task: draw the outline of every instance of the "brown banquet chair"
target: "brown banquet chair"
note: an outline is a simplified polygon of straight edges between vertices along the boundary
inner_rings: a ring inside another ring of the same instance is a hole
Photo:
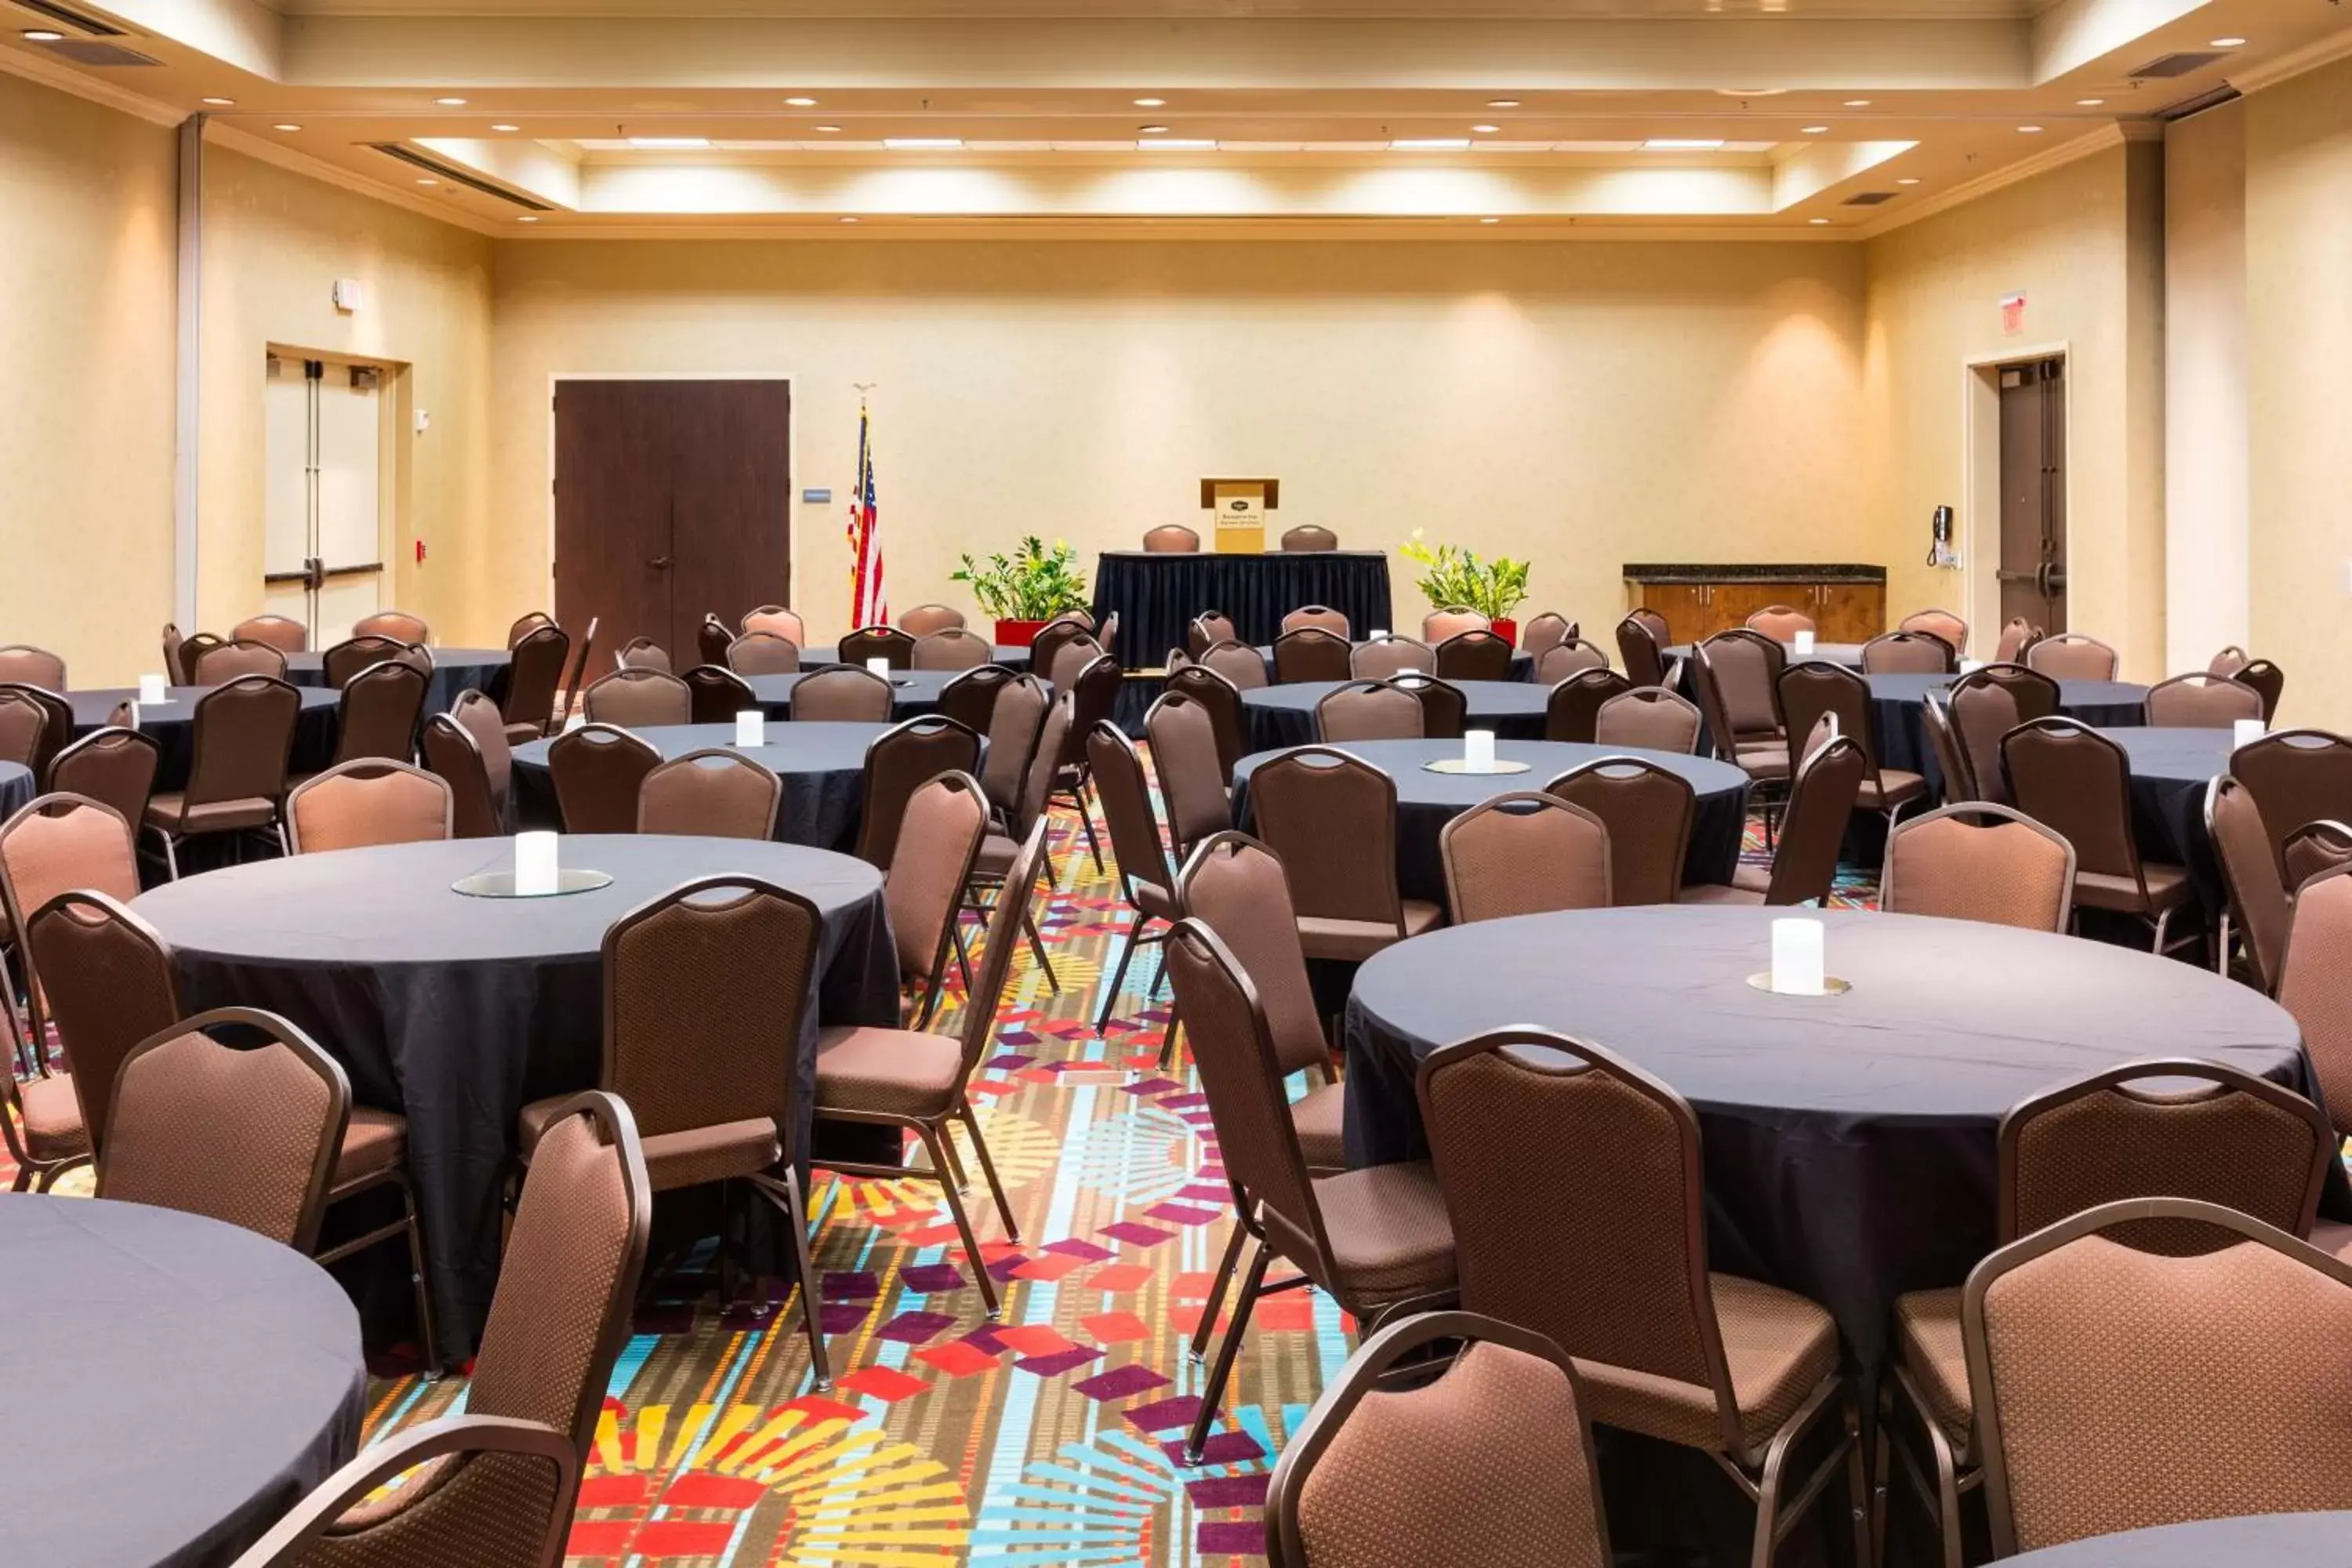
[[[2274,721],[2283,693],[2285,674],[2277,665],[2266,659],[2254,659],[2237,673],[2234,679],[2256,690],[2262,700],[2262,716],[2265,724]]]
[[[691,694],[685,682],[666,669],[637,667],[620,668],[591,683],[583,695],[583,711],[588,721],[635,729],[688,724],[691,717]]]
[[[1018,774],[999,784],[998,740],[992,731],[983,783],[999,824],[985,837],[970,882],[971,889],[1003,889],[1006,874],[1036,826],[1048,819],[1055,783],[1075,719],[1075,696],[1065,691],[1045,704],[1034,724],[1023,719],[1044,692],[1041,685],[1033,690],[1008,689],[999,706],[999,721],[1006,721],[1006,749],[1021,765]],[[1034,957],[1054,993],[1060,993],[1059,981],[1031,912],[1024,909],[1022,924]],[[1054,874],[1050,857],[1044,866],[1049,883]],[[974,899],[966,906],[980,911],[988,909]],[[1005,787],[1012,791],[1009,801],[998,792]]]
[[[688,721],[691,724],[732,726],[739,714],[761,708],[755,691],[741,677],[721,666],[706,664],[693,667],[679,677],[688,689]]]
[[[182,657],[186,639],[174,623],[166,622],[163,628],[161,642],[163,672],[169,684],[175,687],[186,685],[186,668]]]
[[[2143,715],[2150,727],[2231,729],[2238,721],[2263,721],[2263,715],[2262,697],[2253,688],[2231,679],[2199,672],[2171,678],[2147,689]]]
[[[2216,970],[2225,975],[2230,972],[2234,938],[2242,953],[2252,984],[2268,994],[2279,987],[2291,914],[2290,899],[2281,865],[2281,853],[2251,792],[2234,775],[2224,773],[2209,781],[2203,801],[2203,818],[2225,895],[2216,942]]]
[[[842,664],[865,668],[870,658],[883,658],[892,670],[902,670],[910,668],[916,639],[898,628],[877,625],[857,628],[844,636],[837,645],[836,657]]]
[[[2005,624],[1998,639],[1992,661],[1996,663],[2021,663],[2029,648],[2043,636],[2041,629],[2032,626],[2023,616],[2014,617]]]
[[[2117,678],[2118,657],[2114,647],[2084,634],[2063,633],[2039,638],[2024,653],[2026,667],[2057,680],[2113,681]]]
[[[108,726],[89,732],[53,758],[44,783],[47,793],[79,795],[108,805],[131,826],[142,822],[161,763],[161,747],[152,735],[116,726]]]
[[[1841,842],[1868,773],[1867,756],[1852,737],[1841,735],[1817,746],[1803,758],[1790,788],[1785,817],[1769,870],[1741,866],[1729,884],[1688,885],[1680,891],[1681,902],[1783,907],[1812,902],[1826,906],[1834,888]]]
[[[1425,734],[1423,704],[1412,692],[1377,681],[1351,680],[1332,689],[1318,700],[1314,710],[1318,738],[1326,744],[1394,739],[1420,739]]]
[[[1496,1320],[1459,1311],[1403,1317],[1365,1339],[1282,1448],[1269,1483],[1264,1512],[1270,1568],[1608,1568],[1612,1562],[1586,1394],[1573,1362],[1549,1340]]]
[[[1279,549],[1286,552],[1308,552],[1335,551],[1339,545],[1335,531],[1320,525],[1306,524],[1293,527],[1285,531],[1280,537]]]
[[[2227,645],[2208,662],[2207,672],[2224,678],[2233,677],[2251,662],[2251,658],[2243,648],[2234,645]]]
[[[977,775],[982,749],[981,736],[961,723],[939,713],[906,720],[868,742],[864,755],[856,856],[887,872],[892,867],[908,800],[928,782],[943,774]]]
[[[2000,759],[2000,739],[2020,724],[2057,714],[2060,694],[2055,679],[2016,664],[1994,663],[1960,677],[1949,689],[1946,708],[1958,745],[1967,763],[1976,798],[2006,805],[2011,800]]]
[[[1234,766],[1248,751],[1245,710],[1239,686],[1232,679],[1204,664],[1171,671],[1163,689],[1183,695],[1207,710],[1214,734],[1220,784],[1229,782]],[[1264,679],[1264,665],[1262,659],[1255,665],[1261,685]],[[1243,649],[1255,658],[1254,650]]]
[[[283,679],[288,666],[284,651],[270,643],[236,639],[205,651],[190,670],[193,685],[219,688],[243,676],[260,676]]]
[[[1992,1550],[2001,1556],[2095,1536],[2250,1512],[2333,1511],[2352,1508],[2352,1463],[2346,1463],[2343,1410],[2352,1405],[2352,1360],[2326,1351],[2352,1335],[2352,1268],[2259,1220],[2218,1205],[2165,1195],[2099,1206],[2009,1245],[1972,1271],[1964,1300],[1964,1344],[1981,1437]],[[2215,1238],[2209,1251],[2173,1257],[2118,1243],[2120,1227],[2154,1221],[2206,1227]]]
[[[2195,889],[2186,867],[2147,860],[2132,836],[2129,758],[2116,742],[2073,720],[2054,717],[2032,721],[2008,732],[2000,746],[2011,796],[2019,809],[2063,836],[2076,853],[2075,905],[2134,915],[2152,926],[2152,950],[2159,953],[2203,938],[2195,927],[2176,942],[2167,942],[2173,917],[2185,909],[2194,913]]]
[[[452,790],[455,836],[463,839],[499,837],[506,831],[504,793],[493,787],[488,762],[473,732],[448,713],[428,717],[422,730],[421,750],[425,768],[442,780]]]
[[[144,826],[161,837],[171,877],[178,879],[178,847],[192,837],[226,833],[263,832],[285,850],[281,808],[289,783],[288,769],[301,703],[298,689],[272,677],[250,674],[210,690],[195,701],[194,716],[194,760],[184,789],[156,793],[150,799]]]
[[[501,820],[510,814],[509,800],[511,786],[512,752],[499,708],[487,695],[478,689],[469,689],[460,693],[449,710],[448,716],[470,735],[482,760],[486,778]]]
[[[998,691],[991,709],[983,764],[979,773],[998,821],[1010,821],[1019,813],[1033,764],[1040,746],[1041,730],[1054,700],[1044,682],[1034,676],[1008,676],[1001,681],[992,681]]]
[[[1194,616],[1186,627],[1186,651],[1197,660],[1208,648],[1215,644],[1238,640],[1238,631],[1231,617],[1219,611],[1210,610]]]
[[[963,896],[990,824],[986,798],[977,780],[961,770],[944,770],[916,785],[904,798],[893,821],[893,842],[883,889],[896,945],[900,992],[912,988],[917,1004],[914,1028],[926,1028],[943,998],[946,965],[951,948],[961,955],[956,929]]]
[[[1861,652],[1861,670],[1865,676],[1885,673],[1946,674],[1957,669],[1957,650],[1935,633],[1923,630],[1900,630],[1874,637],[1864,644]]]
[[[1880,907],[1884,911],[1974,921],[2060,933],[2067,930],[2072,907],[2076,853],[2065,838],[2015,809],[1990,804],[1963,802],[1914,817],[1890,832],[1881,880]]]
[[[1737,629],[1717,634],[1695,647],[1695,674],[1702,708],[1717,756],[1739,765],[1759,782],[1785,782],[1790,773],[1790,737],[1780,706],[1779,682],[1787,662],[1783,645],[1751,630]]]
[[[1422,708],[1422,737],[1430,740],[1461,740],[1467,724],[1468,699],[1461,688],[1449,681],[1413,672],[1405,672],[1381,682],[1381,686],[1412,694]]]
[[[765,842],[773,837],[782,794],[781,779],[759,762],[730,749],[713,748],[690,752],[658,763],[645,775],[640,784],[633,828],[638,834],[727,837]]]
[[[0,761],[14,762],[27,768],[37,778],[45,774],[56,757],[70,743],[76,722],[70,702],[58,692],[21,683],[0,683]]]
[[[1402,899],[1397,887],[1396,787],[1389,774],[1344,751],[1320,745],[1290,749],[1259,765],[1251,777],[1250,804],[1257,836],[1281,859],[1290,884],[1302,944],[1309,958],[1358,961],[1443,923],[1443,908],[1433,901]]]
[[[430,684],[428,677],[406,663],[386,660],[363,669],[341,688],[339,702],[339,728],[333,764],[373,759],[406,763],[415,756],[417,734]]]
[[[1937,637],[1951,649],[1955,657],[1966,651],[1969,636],[1969,623],[1954,613],[1939,608],[1931,608],[1908,614],[1897,624],[1896,631],[1903,633],[1922,633]]]
[[[697,629],[696,636],[698,660],[704,664],[724,664],[727,650],[734,639],[734,635],[715,614],[706,614]]]
[[[1329,633],[1342,639],[1349,638],[1351,634],[1348,617],[1341,612],[1321,605],[1309,605],[1291,610],[1282,617],[1279,630],[1285,634],[1306,627],[1314,627]]]
[[[1267,658],[1253,647],[1235,641],[1224,641],[1212,645],[1198,658],[1198,666],[1215,674],[1238,691],[1265,688],[1271,682]],[[1333,679],[1346,679],[1349,675],[1342,673],[1328,676]],[[1323,679],[1302,675],[1298,679]],[[1328,659],[1324,668],[1330,668]]]
[[[296,855],[383,845],[440,841],[453,837],[454,795],[445,780],[404,762],[363,758],[339,764],[303,782],[289,795],[286,810],[290,850]]]
[[[1030,672],[1039,679],[1051,681],[1064,649],[1074,643],[1094,643],[1090,627],[1075,618],[1058,617],[1038,630],[1030,646]]]
[[[2332,821],[2321,821],[2305,825],[2290,835],[2282,848],[2284,874],[2284,886],[2295,894],[2315,876],[2352,862],[2352,825]]]
[[[419,617],[396,610],[387,610],[370,615],[354,623],[351,632],[353,637],[378,635],[417,645],[426,644],[431,638],[428,625]]]
[[[1106,653],[1090,660],[1068,684],[1055,683],[1072,700],[1070,724],[1053,779],[1049,801],[1064,800],[1076,812],[1097,871],[1103,868],[1100,842],[1087,799],[1092,779],[1092,763],[1087,742],[1097,725],[1110,720],[1125,678],[1116,658]]]
[[[1844,1467],[1857,1561],[1868,1561],[1868,1490],[1858,1436],[1859,1399],[1840,1369],[1839,1333],[1831,1314],[1804,1296],[1711,1268],[1700,1125],[1687,1100],[1668,1086],[1601,1047],[1564,1036],[1518,1027],[1462,1040],[1433,1051],[1419,1066],[1416,1089],[1433,1165],[1454,1238],[1462,1308],[1544,1336],[1574,1360],[1592,1422],[1707,1453],[1756,1509],[1751,1562],[1769,1568],[1780,1545]],[[1528,1160],[1529,1149],[1578,1150],[1577,1160]],[[1640,1176],[1594,1182],[1582,1164]]]
[[[1660,687],[1665,685],[1664,642],[1663,635],[1637,614],[1629,615],[1619,623],[1615,635],[1622,664],[1628,678],[1639,688]]]
[[[1454,1282],[1454,1239],[1430,1166],[1418,1163],[1381,1164],[1321,1175],[1310,1173],[1293,1121],[1264,1004],[1251,979],[1233,953],[1202,920],[1191,917],[1174,925],[1161,947],[1208,1105],[1240,1226],[1251,1245],[1232,1317],[1201,1393],[1198,1411],[1181,1451],[1185,1466],[1199,1466],[1257,1300],[1271,1291],[1308,1285],[1323,1289],[1361,1322],[1405,1303],[1450,1289]],[[1267,1269],[1277,1255],[1299,1271],[1269,1288]]]
[[[946,630],[961,630],[967,626],[967,618],[960,609],[935,603],[928,603],[912,608],[898,617],[898,625],[902,631],[918,640]]]
[[[506,646],[510,651],[533,631],[558,624],[545,612],[530,611],[517,618],[510,626],[507,636]]]
[[[671,658],[667,651],[648,637],[640,636],[628,640],[615,654],[616,669],[624,671],[636,669],[670,674],[675,673]]]
[[[1105,1030],[1137,950],[1159,940],[1152,928],[1181,918],[1176,895],[1177,879],[1139,752],[1123,731],[1106,720],[1096,722],[1086,739],[1090,774],[1101,802],[1112,849],[1116,888],[1130,916],[1116,968],[1102,991],[1095,1026],[1097,1035]]]
[[[1151,553],[1196,553],[1200,547],[1200,537],[1194,530],[1180,524],[1163,524],[1147,531],[1141,542],[1143,551]]]
[[[994,659],[994,647],[988,639],[958,625],[925,634],[918,639],[912,651],[910,668],[919,670],[962,670],[988,665]]]
[[[2318,1098],[2326,1108],[2340,1139],[2352,1139],[2352,987],[2346,983],[2352,974],[2352,864],[2325,871],[2301,886],[2295,893],[2280,963],[2276,998],[2297,1023],[2317,1081]]]
[[[1792,606],[1776,604],[1757,611],[1748,616],[1744,624],[1746,627],[1784,644],[1792,642],[1798,631],[1815,631],[1817,624],[1812,616]]]
[[[0,647],[0,682],[28,685],[60,693],[68,690],[67,668],[63,659],[46,650],[26,645],[11,645]]]
[[[1491,620],[1483,614],[1461,605],[1449,605],[1437,608],[1423,617],[1420,639],[1434,647],[1459,633],[1473,630],[1491,630]]]
[[[1961,745],[1948,710],[1947,696],[1931,691],[1923,696],[1921,710],[1922,727],[1940,778],[1942,800],[1947,804],[1958,804],[1982,799],[1968,752]]]
[[[122,1059],[141,1042],[173,1023],[180,1012],[171,953],[152,929],[116,897],[86,888],[58,892],[26,917],[22,942],[42,979],[41,998],[47,1025],[54,1029],[68,1070],[62,1075],[32,1080],[22,1088],[70,1094],[70,1103],[47,1107],[43,1120],[51,1134],[70,1124],[83,1158],[103,1150],[115,1079]],[[20,1168],[16,1187],[22,1191],[35,1173]],[[42,1163],[58,1166],[52,1156]]]
[[[571,638],[562,628],[551,623],[529,630],[511,647],[506,690],[501,710],[510,745],[521,744],[546,735],[552,721],[557,695],[570,655]]]
[[[735,673],[746,677],[796,673],[801,669],[801,649],[797,644],[773,632],[751,631],[734,638],[728,647],[725,663]]]
[[[226,646],[226,640],[215,634],[199,631],[189,634],[177,647],[178,684],[194,685],[194,670],[205,656],[213,650]],[[171,649],[167,638],[167,655]]]
[[[560,734],[548,745],[547,765],[563,829],[571,834],[627,834],[638,831],[640,793],[646,779],[663,761],[660,750],[632,731],[606,723],[590,723]]]
[[[768,605],[760,606],[747,613],[742,619],[740,629],[744,634],[765,633],[782,637],[801,648],[806,648],[808,642],[803,618],[794,611],[780,605]]]
[[[890,720],[895,699],[891,681],[859,666],[835,666],[802,676],[792,689],[792,719],[798,722],[850,722],[886,723]]]
[[[2310,1233],[2326,1175],[2330,1137],[2326,1122],[2308,1100],[2222,1064],[2182,1058],[2150,1058],[2101,1069],[2037,1091],[2011,1107],[2000,1123],[1996,1153],[1996,1240],[2003,1246],[2105,1203],[2168,1195],[2228,1205],[2299,1237]],[[1898,1298],[1893,1314],[1893,1363],[1883,1384],[1875,1470],[1890,1501],[1895,1431],[1888,1418],[1899,1405],[1928,1449],[1927,1468],[1902,1453],[1903,1468],[1940,1531],[1946,1568],[1961,1563],[1960,1498],[1979,1481],[1976,1410],[1963,1352],[1963,1289],[1949,1288],[1911,1291]],[[2121,1231],[2125,1244],[2160,1253],[2196,1251],[2201,1241],[2194,1230],[2168,1223]]]
[[[1309,626],[1280,634],[1272,646],[1276,679],[1283,683],[1342,681],[1349,680],[1352,650],[1346,638],[1318,626]],[[1216,650],[1212,648],[1212,668],[1220,668],[1213,661]]]
[[[1082,673],[1107,656],[1107,651],[1090,636],[1081,633],[1054,643],[1051,658],[1042,665],[1037,664],[1033,654],[1033,671],[1039,674],[1058,691],[1073,689]]]
[[[1602,665],[1578,668],[1553,682],[1546,705],[1545,739],[1549,742],[1589,744],[1596,742],[1598,716],[1604,705],[1633,689],[1626,678]]]
[[[1630,748],[1695,755],[1704,723],[1698,708],[1675,693],[1659,686],[1622,691],[1603,700],[1594,715],[1591,742],[1613,749]]]
[[[1834,716],[1838,733],[1851,740],[1862,752],[1864,766],[1855,808],[1883,815],[1890,830],[1903,810],[1927,794],[1923,774],[1883,766],[1878,753],[1872,691],[1865,677],[1827,661],[1812,660],[1790,666],[1780,676],[1778,685],[1780,703],[1789,736],[1811,738],[1825,717]]]
[[[2232,752],[2229,769],[2256,803],[2273,847],[2283,866],[2284,842],[2298,828],[2315,821],[2352,821],[2352,739],[2322,731],[2301,729],[2270,732]]]
[[[1572,636],[1564,637],[1534,655],[1532,666],[1533,679],[1539,684],[1553,686],[1575,674],[1591,669],[1610,669],[1612,666],[1606,652],[1595,644]]]
[[[998,695],[1016,678],[1011,669],[993,664],[983,664],[951,676],[941,685],[937,712],[941,716],[951,719],[982,735],[990,731]]]
[[[1435,674],[1435,651],[1412,637],[1392,637],[1354,645],[1350,654],[1350,676],[1357,679],[1379,680],[1407,672]]]
[[[430,651],[387,637],[371,636],[352,637],[330,647],[321,655],[322,672],[327,686],[341,689],[362,671],[384,661],[396,661],[411,665],[428,677],[434,669]]]
[[[1545,793],[1580,807],[1604,824],[1610,855],[1609,884],[1612,904],[1622,906],[1675,903],[1682,886],[1696,810],[1696,793],[1683,776],[1643,758],[1617,756],[1598,759],[1556,777],[1545,785]]]
[[[1145,715],[1145,729],[1174,847],[1180,856],[1190,854],[1193,846],[1233,826],[1229,773],[1222,756],[1215,718],[1194,692],[1171,688],[1154,701]]]
[[[1532,617],[1519,629],[1518,650],[1538,659],[1544,652],[1565,642],[1580,640],[1578,625],[1557,612],[1545,611]]]
[[[1442,679],[1455,681],[1470,680],[1506,681],[1510,679],[1513,653],[1510,644],[1489,629],[1472,626],[1438,640],[1434,646],[1435,673]]]
[[[1580,806],[1545,792],[1525,791],[1496,795],[1445,823],[1438,837],[1451,921],[1458,924],[1531,913],[1611,907],[1609,833],[1602,820]]]
[[[253,641],[268,644],[289,655],[308,651],[308,630],[301,623],[278,614],[265,614],[243,620],[231,628],[230,637],[233,642]]]

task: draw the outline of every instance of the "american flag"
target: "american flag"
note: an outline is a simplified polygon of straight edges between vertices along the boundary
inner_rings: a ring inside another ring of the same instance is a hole
[[[856,481],[852,495],[846,537],[853,556],[851,626],[856,627],[887,623],[888,611],[884,584],[884,564],[878,532],[878,518],[870,434],[870,418],[865,402],[861,398],[859,449]]]

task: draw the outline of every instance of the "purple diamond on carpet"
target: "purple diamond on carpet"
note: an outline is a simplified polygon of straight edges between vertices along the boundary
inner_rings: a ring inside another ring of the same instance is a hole
[[[1048,1253],[1069,1256],[1089,1261],[1101,1261],[1116,1256],[1112,1250],[1080,1238],[1068,1238],[1047,1244],[1041,1249]]]
[[[1230,1185],[1203,1183],[1185,1185],[1175,1195],[1179,1198],[1219,1205],[1230,1204],[1232,1197]]]
[[[996,1037],[1000,1044],[1012,1045],[1034,1045],[1039,1043],[1040,1037],[1034,1031],[1025,1028],[1001,1030]]]
[[[1155,1433],[1186,1427],[1196,1418],[1201,1405],[1200,1396],[1188,1394],[1129,1408],[1122,1413],[1125,1420],[1141,1432]]]
[[[819,1317],[821,1329],[828,1335],[845,1333],[854,1331],[863,1323],[869,1310],[868,1303],[827,1301],[820,1303]]]
[[[1088,1398],[1105,1402],[1129,1396],[1169,1384],[1170,1379],[1139,1363],[1129,1363],[1073,1384],[1075,1390]]]
[[[987,1265],[986,1271],[989,1276],[1001,1283],[1010,1281],[1014,1276],[1014,1271],[1030,1260],[1024,1255],[1015,1253],[1004,1256]]]
[[[1244,1556],[1262,1557],[1265,1555],[1265,1532],[1263,1521],[1202,1521],[1196,1531],[1196,1549],[1202,1556]]]
[[[1135,1096],[1158,1095],[1172,1089],[1181,1089],[1183,1086],[1176,1081],[1163,1078],[1155,1078],[1123,1086],[1123,1091]]]
[[[960,1338],[960,1342],[991,1355],[1003,1355],[1011,1348],[997,1338],[996,1325],[985,1325]]]
[[[1262,1507],[1266,1500],[1272,1472],[1260,1472],[1248,1475],[1202,1478],[1186,1483],[1187,1493],[1196,1508],[1208,1509]]]
[[[1179,1112],[1181,1120],[1192,1125],[1202,1127],[1209,1127],[1213,1125],[1213,1114],[1205,1110]]]
[[[1196,1092],[1161,1097],[1157,1102],[1161,1107],[1172,1110],[1184,1110],[1202,1106],[1206,1104],[1206,1094]]]
[[[954,1266],[944,1264],[912,1266],[903,1270],[900,1276],[901,1282],[908,1290],[922,1294],[950,1291],[963,1288],[967,1282],[961,1272]]]
[[[1156,1246],[1175,1238],[1172,1233],[1131,1221],[1123,1221],[1100,1228],[1098,1233],[1118,1240],[1146,1247]]]
[[[1144,1211],[1148,1217],[1182,1226],[1198,1226],[1209,1224],[1223,1217],[1223,1211],[1201,1208],[1174,1203],[1163,1203]]]
[[[1074,1369],[1108,1353],[1098,1347],[1076,1346],[1071,1349],[1047,1355],[1018,1359],[1014,1363],[1017,1368],[1042,1377],[1055,1376]]]
[[[870,1300],[879,1293],[878,1277],[872,1271],[829,1271],[824,1277],[821,1289],[821,1299],[830,1301]]]
[[[877,1338],[911,1344],[924,1344],[957,1321],[955,1315],[932,1311],[907,1311],[899,1314],[876,1331]]]
[[[1262,1457],[1264,1449],[1247,1431],[1233,1430],[1212,1435],[1203,1446],[1201,1466],[1239,1463]],[[1184,1443],[1181,1439],[1164,1442],[1161,1447],[1171,1463],[1181,1468],[1198,1468],[1187,1465],[1183,1452]]]
[[[1012,1071],[1029,1066],[1035,1058],[1031,1056],[1014,1053],[1004,1053],[992,1058],[983,1064],[984,1070],[1002,1071]]]

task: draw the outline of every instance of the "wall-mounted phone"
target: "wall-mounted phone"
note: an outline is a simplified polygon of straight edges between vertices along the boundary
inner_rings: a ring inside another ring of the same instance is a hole
[[[1953,543],[1955,526],[1954,510],[1949,505],[1939,505],[1934,509],[1931,522],[1931,545],[1927,556],[1927,562],[1931,567],[1956,569],[1961,564]]]

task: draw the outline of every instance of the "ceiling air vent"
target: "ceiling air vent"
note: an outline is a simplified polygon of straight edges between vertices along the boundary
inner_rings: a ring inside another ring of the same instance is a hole
[[[89,37],[108,37],[126,36],[125,29],[107,21],[78,11],[51,0],[12,0],[16,6]]]
[[[1843,205],[1865,207],[1874,206],[1894,199],[1897,193],[1890,191],[1873,191],[1858,193],[1845,199]]]
[[[2185,76],[2204,68],[2224,58],[2226,54],[2217,51],[2179,51],[2158,57],[2124,74],[2132,79],[2171,79]]]
[[[161,60],[119,45],[98,40],[68,39],[37,46],[54,55],[81,66],[94,68],[155,67],[163,64]]]
[[[549,205],[523,195],[401,143],[370,143],[373,150],[413,167],[425,171],[442,179],[533,212],[545,212],[553,210]]]

